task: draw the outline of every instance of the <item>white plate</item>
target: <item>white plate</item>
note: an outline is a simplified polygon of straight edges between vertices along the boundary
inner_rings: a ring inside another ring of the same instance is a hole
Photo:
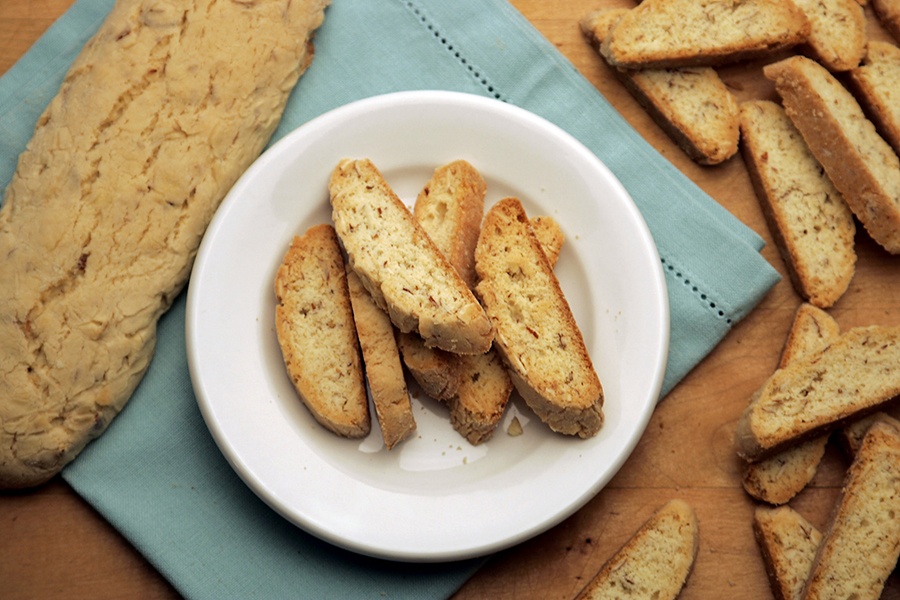
[[[299,527],[334,544],[367,555],[406,561],[442,561],[483,555],[516,544],[557,524],[593,497],[622,466],[645,429],[661,388],[668,350],[668,304],[660,260],[645,223],[624,188],[590,151],[557,127],[522,109],[478,96],[444,92],[401,92],[367,99],[336,109],[295,130],[265,152],[235,185],[213,219],[200,248],[191,278],[187,310],[187,343],[191,377],[202,414],[221,451],[244,482],[272,508]],[[492,440],[474,447],[451,428],[445,406],[427,398],[413,398],[418,434],[389,452],[384,449],[376,420],[368,439],[343,440],[321,428],[300,403],[286,375],[274,331],[274,274],[291,239],[312,225],[331,221],[326,180],[342,157],[371,158],[401,198],[411,203],[436,166],[462,157],[478,168],[488,183],[487,205],[510,194],[519,197],[530,215],[552,215],[567,237],[556,270],[605,389],[605,426],[589,441],[551,433],[516,396]],[[524,426],[524,434],[513,437],[505,431],[514,415]]]

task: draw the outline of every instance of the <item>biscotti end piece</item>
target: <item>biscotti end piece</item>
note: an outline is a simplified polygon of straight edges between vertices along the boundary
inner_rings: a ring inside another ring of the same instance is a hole
[[[529,223],[528,218],[519,200],[515,198],[505,198],[493,206],[485,217],[476,250],[476,270],[480,278],[476,289],[496,329],[495,346],[508,366],[516,388],[535,413],[554,430],[565,434],[591,437],[598,432],[603,422],[603,390],[590,358],[581,333],[549,263]]]
[[[784,504],[801,491],[813,478],[824,454],[828,436],[823,435],[788,448],[768,458],[746,465],[741,483],[747,492],[756,499],[776,505]],[[783,368],[803,357],[822,350],[840,334],[838,323],[826,311],[804,302],[797,309],[782,351],[779,366]]]
[[[868,39],[866,29],[865,15],[862,6],[855,0],[791,0],[806,14],[811,26],[810,33],[803,49],[805,53],[833,72],[846,71],[857,66],[865,55]]]
[[[334,168],[329,186],[333,222],[351,266],[377,304],[388,312],[394,325],[403,332],[417,331],[429,347],[436,347],[459,354],[478,354],[486,352],[491,346],[494,334],[491,322],[469,288],[418,223],[410,211],[390,188],[374,164],[367,159],[356,160],[344,159]]]
[[[304,235],[295,237],[278,270],[275,283],[276,305],[275,317],[276,333],[288,374],[299,396],[318,422],[338,435],[353,438],[365,437],[370,431],[370,420],[364,376],[343,259],[335,232],[329,224],[312,226]]]
[[[577,596],[575,600],[612,600],[639,599],[674,600],[681,592],[690,574],[699,549],[699,525],[695,512],[687,502],[674,498],[660,508],[606,564]]]
[[[763,560],[770,583],[771,589],[776,600],[800,600],[803,586],[807,578],[822,536],[821,532],[798,512],[787,506],[773,508],[761,506],[756,508],[754,514],[753,529]]]
[[[471,164],[464,160],[458,160],[437,168],[430,179],[418,194],[413,211],[414,216],[444,256],[457,271],[469,288],[473,288],[475,283],[474,252],[484,212],[484,200],[486,192],[486,184],[482,176]]]
[[[794,56],[766,66],[763,70],[765,76],[773,81],[788,115],[803,137],[812,153],[820,163],[853,212],[873,239],[892,254],[900,253],[900,160],[887,142],[879,136],[873,123],[866,118],[858,102],[827,69],[808,57]]]
[[[891,35],[897,42],[900,42],[900,0],[871,0],[872,7],[877,18],[882,25]]]
[[[850,85],[857,99],[882,136],[892,147],[896,153],[900,153],[900,48],[887,42],[871,41],[868,46],[868,51],[861,65],[848,73]]]
[[[767,457],[789,445],[828,432],[850,420],[877,411],[900,395],[900,327],[856,327],[844,333],[822,351],[803,358],[775,372],[754,395],[738,422],[735,440],[738,454],[748,461],[756,461]]]
[[[380,426],[385,447],[390,450],[398,443],[407,438],[416,430],[416,426],[393,326],[387,314],[376,305],[362,285],[355,273],[347,267],[347,281],[356,329],[363,358],[364,369],[377,419]]]
[[[848,471],[836,509],[824,533],[802,596],[805,600],[822,600],[838,598],[876,599],[880,597],[885,581],[894,569],[900,552],[900,478],[900,432],[893,425],[879,421],[871,426]]]
[[[794,3],[781,0],[645,0],[622,17],[604,41],[602,52],[611,65],[621,68],[638,69],[695,66],[712,66],[770,54],[796,45],[806,40],[810,32],[810,24],[804,13]]]
[[[786,266],[795,289],[805,300],[821,308],[830,307],[845,293],[854,275],[856,262],[854,217],[840,193],[831,182],[782,108],[773,102],[756,100],[742,103],[740,112],[742,139],[741,147],[749,173],[767,223]]]
[[[202,235],[223,197],[269,141],[294,85],[312,59],[312,34],[323,21],[326,0],[302,0],[247,3],[175,0],[151,3],[140,0],[121,0],[105,4],[111,11],[77,57],[42,115],[7,187],[0,211],[0,452],[0,488],[34,487],[52,478],[92,440],[101,435],[129,400],[153,358],[159,319],[186,284]]]

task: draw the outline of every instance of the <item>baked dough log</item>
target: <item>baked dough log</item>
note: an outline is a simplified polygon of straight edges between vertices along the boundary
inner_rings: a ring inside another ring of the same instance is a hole
[[[394,325],[403,332],[417,331],[429,347],[435,347],[461,354],[482,354],[490,348],[494,332],[489,319],[469,288],[416,221],[411,212],[396,195],[372,162],[366,159],[343,159],[333,170],[329,185],[333,222],[348,257],[349,263],[377,304],[388,312]]]
[[[738,454],[749,461],[759,460],[800,441],[826,433],[850,421],[877,411],[900,395],[900,327],[871,326],[850,329],[821,351],[804,357],[775,372],[754,395],[738,422],[736,436]]]
[[[488,211],[483,222],[475,257],[476,270],[480,279],[476,289],[496,329],[495,345],[508,367],[516,389],[538,417],[555,431],[584,438],[596,435],[603,423],[603,391],[579,329],[550,264],[533,231],[520,201],[510,197],[501,200]]]
[[[364,368],[377,419],[380,425],[385,446],[389,451],[398,443],[407,438],[415,431],[416,426],[393,326],[387,314],[377,306],[354,272],[347,267],[347,280],[355,325],[363,357]]]
[[[312,226],[304,235],[294,238],[276,274],[275,285],[275,321],[276,333],[287,372],[301,400],[318,422],[338,435],[351,438],[365,437],[370,431],[370,416],[361,355],[343,257],[337,237],[331,224]]]
[[[786,503],[804,488],[812,479],[824,454],[828,436],[823,435],[798,444],[763,460],[746,465],[742,480],[743,487],[750,495],[762,501],[777,505]],[[840,335],[839,325],[827,312],[805,302],[799,306],[782,352],[779,368],[785,367],[804,356],[821,351]]]
[[[660,508],[602,568],[577,596],[575,600],[616,600],[635,599],[674,600],[680,593],[690,574],[699,549],[699,525],[695,512],[689,504],[679,499],[673,499]]]
[[[255,3],[219,2],[212,0],[120,0],[72,65],[58,93],[38,121],[33,137],[20,158],[0,213],[0,488],[20,488],[41,484],[62,469],[92,439],[101,434],[130,397],[149,365],[155,344],[157,322],[186,283],[201,236],[223,196],[269,140],[295,83],[312,59],[311,35],[324,19],[325,0],[275,0]]]

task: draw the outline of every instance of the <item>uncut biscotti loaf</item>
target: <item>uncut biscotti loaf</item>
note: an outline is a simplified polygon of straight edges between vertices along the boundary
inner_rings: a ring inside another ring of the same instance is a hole
[[[865,55],[868,40],[864,10],[857,0],[791,0],[806,14],[811,26],[810,33],[802,49],[806,53],[828,69],[835,72],[848,70],[857,66]]]
[[[866,118],[861,107],[848,90],[826,69],[810,58],[794,56],[766,66],[763,71],[765,76],[773,81],[788,115],[803,137],[812,153],[820,163],[853,212],[873,239],[891,253],[900,253],[900,160],[889,145],[878,134],[873,123]]]
[[[704,65],[713,66],[771,54],[778,50],[789,48],[805,41],[810,34],[810,25],[806,16],[793,2],[782,0],[645,0],[623,16],[604,41],[602,53],[613,66],[631,69],[679,67]]]
[[[699,547],[699,525],[695,512],[689,504],[679,499],[673,499],[660,508],[609,560],[577,596],[575,600],[637,600],[641,599],[672,600],[679,595],[691,572]]]
[[[501,199],[485,215],[475,255],[475,264],[479,279],[476,289],[496,329],[495,345],[508,367],[516,389],[540,419],[557,432],[586,438],[597,434],[603,422],[603,391],[577,324],[547,258],[528,221],[527,216],[518,198]]]
[[[896,153],[900,153],[900,48],[885,42],[873,41],[868,44],[868,51],[861,65],[848,73],[850,86],[855,96],[884,139],[890,144]]]
[[[737,152],[739,136],[739,108],[736,100],[712,67],[695,67],[628,70],[613,70],[623,84],[654,120],[691,158],[701,164],[714,165],[725,161]],[[608,9],[590,12],[580,22],[583,33],[594,48],[602,54],[603,41],[629,9]]]
[[[855,244],[855,220],[841,194],[833,185],[782,108],[774,103],[762,99],[741,103],[741,147],[749,173],[767,223],[786,266],[795,289],[805,300],[821,308],[830,307],[845,293],[855,272],[856,259]]]
[[[742,479],[743,488],[753,497],[765,502],[777,505],[786,503],[804,488],[812,479],[824,454],[828,436],[823,435],[798,444],[763,460],[746,465]],[[787,367],[793,362],[809,354],[819,352],[840,335],[839,327],[836,321],[826,312],[810,304],[803,303],[798,308],[783,348],[779,367]]]
[[[312,59],[311,35],[324,19],[325,0],[276,0],[252,3],[174,0],[166,2],[120,0],[80,53],[42,116],[9,184],[0,213],[0,413],[0,488],[30,487],[51,478],[92,439],[101,434],[130,397],[149,365],[155,344],[157,322],[185,284],[202,235],[221,199],[267,143],[296,81]]]
[[[276,335],[288,375],[300,399],[319,423],[336,434],[351,438],[365,437],[370,431],[370,418],[363,366],[343,258],[337,237],[331,224],[311,226],[304,234],[293,239],[276,274],[275,285],[275,323]]]
[[[329,191],[334,225],[348,258],[349,263],[377,304],[388,313],[397,328],[405,332],[416,331],[426,341],[426,345],[461,354],[481,354],[489,349],[493,339],[493,328],[485,312],[468,287],[418,223],[412,213],[391,189],[373,163],[367,159],[343,159],[333,170],[329,184]]]
[[[900,477],[900,431],[886,422],[879,422],[871,426],[849,469],[835,510],[825,530],[802,595],[805,600],[830,600],[836,598],[853,598],[859,600],[877,600],[881,595],[885,581],[894,569],[900,552]]]
[[[754,461],[767,457],[789,445],[824,433],[862,416],[877,411],[900,395],[900,327],[871,326],[850,329],[821,351],[802,358],[775,372],[754,395],[738,422],[736,436],[737,453],[747,460]]]
[[[900,0],[872,0],[871,3],[875,14],[879,21],[884,27],[893,37],[896,41],[900,42]]]
[[[760,506],[754,512],[753,530],[768,574],[771,589],[776,600],[801,600],[801,593],[822,538],[821,532],[811,523],[795,510],[787,506],[782,506],[775,508]]]
[[[398,443],[409,437],[415,431],[416,426],[393,326],[387,314],[376,305],[354,272],[347,266],[347,282],[355,326],[363,359],[364,369],[377,419],[380,426],[385,447],[390,450]]]

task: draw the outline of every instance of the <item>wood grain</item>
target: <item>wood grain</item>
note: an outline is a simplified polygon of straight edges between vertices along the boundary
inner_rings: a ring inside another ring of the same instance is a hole
[[[733,427],[752,393],[773,370],[799,300],[786,277],[660,405],[634,453],[612,482],[580,511],[550,531],[498,555],[458,591],[454,599],[568,599],[574,595],[638,526],[669,498],[682,497],[695,507],[700,521],[701,545],[695,568],[681,596],[682,600],[717,598],[771,598],[771,593],[750,526],[754,503],[740,488],[741,466],[732,448]],[[59,479],[35,491],[0,495],[0,598],[178,598],[177,593],[113,528]],[[740,156],[714,168],[695,165],[671,142],[621,86],[579,33],[578,20],[587,12],[602,7],[633,6],[628,0],[512,0],[512,4],[534,24],[664,157],[768,242],[761,254],[785,276],[784,266],[774,247]],[[859,261],[851,288],[830,312],[843,327],[874,324],[900,325],[900,258],[887,255],[862,232],[857,237]],[[4,0],[0,5],[0,72],[6,71],[53,21],[71,4],[71,0]],[[818,526],[824,526],[848,464],[838,449],[830,447],[813,483],[790,504]],[[772,87],[760,74],[761,62],[722,68],[722,75],[739,99],[774,98]],[[900,579],[895,575],[889,579],[883,598],[900,598]],[[889,39],[866,7],[872,39]]]

